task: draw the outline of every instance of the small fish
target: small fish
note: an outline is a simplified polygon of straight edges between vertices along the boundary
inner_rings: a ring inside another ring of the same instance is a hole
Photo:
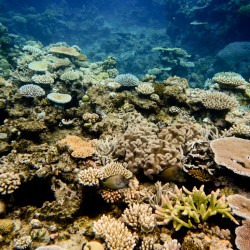
[[[196,26],[201,25],[206,25],[209,23],[207,22],[201,22],[197,21],[193,21],[189,24]]]
[[[109,177],[103,180],[102,181],[103,186],[107,188],[115,190],[120,189],[128,185],[129,181],[125,176],[121,175],[116,175]]]

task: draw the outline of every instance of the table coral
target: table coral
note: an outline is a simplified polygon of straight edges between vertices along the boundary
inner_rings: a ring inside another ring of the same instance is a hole
[[[226,138],[221,138],[211,141],[210,146],[212,149],[215,155],[214,159],[216,163],[225,167],[240,175],[250,177],[250,140],[243,139],[234,137],[230,137]]]
[[[250,248],[249,233],[250,235],[250,221],[248,220],[244,220],[243,223],[243,225],[239,227],[237,227],[235,232],[236,234],[236,238],[235,242],[238,249],[241,250],[249,250]]]
[[[204,91],[202,94],[201,98],[201,102],[205,108],[215,110],[229,110],[238,107],[239,104],[235,98],[228,95],[224,93],[220,92],[215,92],[217,91],[212,92],[208,91]]]
[[[247,198],[239,194],[234,194],[229,196],[228,195],[227,199],[229,203],[229,205],[232,209],[234,214],[235,214],[243,218],[250,220],[250,199]]]

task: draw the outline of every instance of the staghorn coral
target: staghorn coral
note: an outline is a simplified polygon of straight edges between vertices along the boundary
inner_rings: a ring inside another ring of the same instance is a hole
[[[224,93],[218,92],[203,91],[203,92],[201,95],[201,102],[206,109],[219,110],[227,110],[235,108],[239,106],[239,105],[236,99]]]
[[[114,157],[114,153],[118,144],[118,138],[116,137],[107,136],[104,138],[100,139],[96,141],[96,155],[99,162],[103,165],[105,165],[113,161],[115,161],[117,160],[115,156]]]
[[[249,152],[250,144],[250,140],[243,139],[234,137],[228,137],[226,138],[222,138],[216,139],[211,141],[210,146],[215,155],[214,159],[216,163],[223,166],[237,174],[250,177],[250,156]]]
[[[19,88],[19,90],[18,90],[21,95],[27,97],[37,97],[44,96],[45,94],[45,92],[40,86],[32,84],[26,84]]]
[[[143,83],[138,84],[135,89],[136,89],[136,90],[139,94],[146,95],[150,95],[154,93],[154,88],[152,84],[151,83],[147,83],[143,82]]]
[[[79,79],[79,77],[80,77],[78,72],[71,70],[67,70],[69,71],[65,71],[60,77],[61,80],[66,81],[74,81]]]
[[[99,236],[104,239],[105,242],[107,247],[111,250],[133,250],[136,244],[135,237],[128,229],[123,222],[109,216],[103,215],[99,220],[94,222],[93,227],[93,231],[97,237],[98,236]]]
[[[77,158],[86,158],[92,156],[95,152],[94,146],[92,141],[86,141],[81,138],[77,136],[71,135],[67,135],[65,139],[59,140],[57,143],[58,147],[62,149],[68,149],[70,152],[72,157]]]
[[[115,81],[119,83],[120,84],[122,85],[120,86],[136,86],[140,83],[139,79],[135,76],[131,74],[121,74],[117,76],[116,75]]]
[[[54,79],[50,76],[52,75],[46,74],[42,75],[35,75],[31,77],[33,78],[31,78],[33,82],[35,82],[37,84],[52,84],[54,83]]]
[[[239,194],[234,194],[227,197],[227,198],[229,205],[231,208],[234,214],[245,219],[250,220],[250,199],[247,198]]]
[[[224,130],[222,133],[223,138],[224,137],[237,136],[241,137],[242,136],[246,137],[250,137],[250,126],[245,124],[241,124],[237,123],[238,124],[233,124],[232,127],[231,126],[228,130]]]
[[[219,189],[215,192],[213,191],[207,196],[204,191],[204,186],[201,186],[198,190],[195,186],[192,191],[192,192],[183,187],[180,190],[176,185],[174,192],[168,192],[168,195],[162,196],[162,200],[160,205],[156,205],[156,209],[155,214],[157,221],[157,225],[165,225],[172,221],[173,227],[177,231],[182,227],[192,228],[194,225],[206,220],[210,217],[219,213],[223,217],[227,217],[237,224],[239,224],[232,215],[230,209],[226,200],[225,196],[218,197],[220,193]]]
[[[0,193],[3,195],[9,194],[13,193],[16,189],[18,189],[21,184],[21,180],[20,175],[12,172],[8,172],[0,174]]]
[[[244,220],[241,226],[237,227],[235,231],[236,234],[236,238],[235,243],[238,249],[241,250],[249,250],[250,248],[249,233],[250,235],[250,221],[248,220]]]
[[[132,203],[133,204],[129,204],[128,208],[125,209],[121,217],[124,223],[130,227],[135,230],[140,230],[147,233],[153,231],[156,224],[155,218],[153,215],[152,209],[148,204],[144,204]]]
[[[216,73],[212,79],[215,82],[219,84],[221,88],[228,89],[236,88],[242,85],[244,86],[244,85],[248,84],[241,75],[233,72],[218,72],[220,73]]]

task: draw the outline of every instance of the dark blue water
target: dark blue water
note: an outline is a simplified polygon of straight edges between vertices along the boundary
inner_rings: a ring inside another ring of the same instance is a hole
[[[196,59],[215,55],[229,43],[243,41],[250,41],[250,32],[248,26],[250,22],[250,13],[249,0],[241,1],[211,0],[129,0],[124,1],[116,0],[94,0],[90,1],[84,0],[66,0],[62,1],[58,0],[51,1],[47,0],[38,1],[30,0],[23,1],[15,0],[1,0],[0,5],[1,10],[0,22],[8,28],[9,32],[18,35],[20,44],[30,40],[40,41],[45,45],[58,42],[66,42],[69,46],[78,45],[91,61],[103,60],[110,55],[114,56],[117,60],[119,69],[121,73],[131,72],[137,75],[143,75],[150,69],[157,67],[162,64],[162,58],[152,49],[156,47],[177,47],[186,50],[192,57],[192,62]],[[181,75],[180,69],[177,73]]]

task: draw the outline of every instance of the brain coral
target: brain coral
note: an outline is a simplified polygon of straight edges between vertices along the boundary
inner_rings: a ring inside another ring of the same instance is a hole
[[[71,135],[67,135],[66,138],[58,141],[57,144],[59,148],[64,148],[68,149],[71,153],[71,157],[72,156],[76,158],[86,158],[92,156],[95,152],[95,150],[93,142],[89,141],[86,141],[81,138],[77,136]]]

